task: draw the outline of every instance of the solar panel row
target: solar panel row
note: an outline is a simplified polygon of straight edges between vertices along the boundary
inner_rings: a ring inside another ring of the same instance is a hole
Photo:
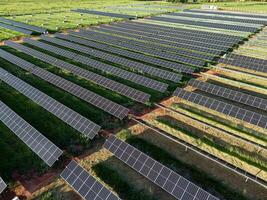
[[[57,101],[42,92],[16,77],[2,70],[1,69],[2,74],[1,79],[9,85],[45,109],[75,129],[91,139],[97,134],[101,127],[93,122],[87,119],[78,113],[69,108]],[[16,63],[21,61],[16,57],[0,49],[0,57],[1,57],[14,64],[18,64]],[[17,62],[12,62],[12,60],[17,60]],[[26,64],[28,62],[23,62]]]
[[[0,194],[4,191],[7,186],[6,184],[0,176]]]
[[[227,34],[211,32],[188,29],[161,25],[157,24],[151,23],[152,21],[149,20],[141,22],[139,21],[124,22],[124,24],[131,25],[135,24],[134,25],[142,28],[146,27],[146,31],[150,29],[150,31],[156,33],[160,33],[164,32],[165,35],[173,36],[176,37],[181,34],[184,34],[192,36],[205,38],[207,37],[214,40],[220,40],[226,42],[239,42],[242,38],[239,36],[227,35]]]
[[[152,158],[143,153],[134,147],[124,142],[112,135],[105,141],[104,147],[112,153],[119,159],[136,171],[144,176],[167,192],[176,198],[176,199],[183,200],[195,199],[200,200],[215,200],[219,199],[215,197],[194,184],[172,170],[166,167]]]
[[[0,22],[0,27],[1,27],[15,31],[25,34],[27,34],[31,35],[32,33],[33,32],[22,28],[17,27],[6,24]]]
[[[69,35],[60,34],[56,33],[55,36],[59,38],[71,41],[76,43],[106,51],[112,53],[116,54],[130,58],[142,61],[143,62],[155,65],[166,68],[171,69],[178,72],[182,72],[186,73],[191,74],[194,72],[194,68],[188,66],[173,62],[146,55],[120,48],[103,44],[88,40],[76,37]]]
[[[225,115],[233,117],[245,122],[264,128],[267,128],[267,116],[262,115],[233,105],[217,100],[198,94],[191,92],[189,92],[180,88],[177,88],[173,94],[173,95],[185,100],[199,105],[210,109],[221,113]]]
[[[191,36],[187,34],[179,33],[177,35],[173,36],[164,35],[164,33],[158,32],[156,32],[150,29],[149,28],[136,26],[124,23],[119,23],[115,24],[111,24],[113,25],[108,28],[134,34],[138,34],[144,36],[156,38],[161,40],[172,41],[178,43],[184,44],[188,44],[189,43],[191,47],[194,43],[194,46],[201,46],[204,44],[208,45],[204,47],[208,48],[217,49],[224,51],[231,47],[234,44],[228,42],[215,40],[211,40],[210,38]]]
[[[267,24],[267,21],[263,20],[245,19],[240,18],[236,18],[230,17],[232,18],[226,17],[225,17],[217,15],[211,15],[195,14],[188,12],[183,12],[181,13],[171,13],[168,15],[179,16],[189,17],[196,18],[207,19],[218,20],[234,22],[246,23],[259,24]]]
[[[96,32],[88,32],[82,31],[84,32],[68,32],[72,35],[84,38],[91,40],[108,44],[116,46],[141,53],[142,53],[169,60],[185,64],[189,64],[194,66],[203,67],[206,63],[205,61],[197,60],[190,58],[184,57],[166,52],[156,49],[147,48],[144,46],[135,46],[131,44],[129,44],[129,41],[122,41],[122,39],[114,38],[105,34],[101,34]]]
[[[221,21],[210,19],[206,19],[183,16],[179,16],[171,15],[165,14],[167,15],[163,15],[160,17],[164,17],[172,19],[187,20],[197,22],[206,22],[214,24],[218,24],[226,26],[238,26],[239,28],[241,27],[245,29],[246,28],[253,28],[260,29],[265,25],[261,24],[257,24],[243,23],[239,22],[227,21],[219,20]],[[233,30],[226,30],[230,32]],[[247,32],[246,30],[245,32]]]
[[[76,9],[77,10],[73,10],[71,11],[82,13],[96,15],[106,16],[111,17],[122,18],[129,19],[133,19],[137,17],[133,15],[129,15],[116,13],[103,12],[94,10]]]
[[[132,34],[126,33],[120,31],[112,30],[108,27],[106,26],[102,26],[99,28],[91,28],[91,30],[105,32],[103,33],[112,34],[117,34],[112,36],[116,37],[122,40],[127,41],[135,45],[147,47],[154,49],[159,49],[162,51],[171,52],[178,55],[201,59],[206,60],[213,60],[214,56],[210,55],[206,55],[211,54],[220,55],[221,52],[216,50],[209,49],[204,47],[188,45],[188,44],[182,45],[184,44],[160,40],[153,37],[154,38]],[[199,53],[199,52],[203,52],[207,53],[207,54],[203,54]],[[188,49],[189,50],[184,50],[184,49]],[[194,51],[198,51],[198,52],[194,52]]]
[[[90,174],[74,160],[72,160],[66,167],[60,175],[81,197],[86,200],[121,200],[117,196],[105,187]]]
[[[267,100],[265,99],[254,96],[244,93],[240,92],[230,89],[215,85],[210,83],[199,81],[200,80],[191,79],[187,84],[202,91],[218,96],[247,105],[267,111]]]
[[[20,22],[5,18],[1,17],[0,18],[0,22],[2,22],[15,26],[20,27],[24,29],[26,29],[39,33],[45,33],[47,30],[43,28],[35,26]]]
[[[50,78],[45,80],[49,80],[49,82],[76,96],[93,105],[107,112],[120,119],[122,119],[128,115],[129,109],[126,108],[103,97],[99,95],[81,87],[73,83],[55,75],[49,74],[49,72],[47,72],[45,76]],[[64,69],[68,66],[71,68],[77,67],[73,65],[65,62],[43,53],[22,45],[10,41],[6,41],[5,44],[10,47],[14,48],[21,51],[26,54],[30,55],[41,60],[50,64],[58,67],[62,66],[66,67]],[[99,82],[98,75],[94,73],[90,74],[90,72],[87,74],[93,77],[89,80],[95,81],[94,80],[101,85],[102,82]]]
[[[93,81],[98,84],[106,88],[125,96],[129,98],[139,102],[144,103],[148,101],[150,97],[150,95],[141,91],[135,89],[125,85],[109,79],[102,76],[96,74],[92,74],[91,72],[75,66],[69,63],[64,62],[59,60],[54,64],[59,67],[67,70],[90,81]],[[24,41],[25,42],[38,47],[41,47],[43,43],[26,38]],[[64,51],[63,48],[62,51]]]
[[[267,60],[257,58],[253,57],[246,56],[233,53],[229,53],[228,55],[227,53],[227,58],[232,59],[238,60],[239,58],[240,62],[241,62],[253,64],[253,63],[261,65],[267,66]]]
[[[171,81],[178,82],[181,80],[182,76],[175,73],[170,72],[156,68],[137,62],[118,56],[112,54],[106,53],[102,51],[76,44],[72,42],[69,42],[62,40],[50,37],[41,37],[42,39],[52,43],[58,45],[75,50],[79,52],[87,54],[94,57],[103,59],[123,66],[143,72],[156,77]]]
[[[63,152],[49,140],[45,137],[28,123],[1,101],[0,102],[0,120],[25,143],[28,147],[40,157],[47,165],[51,166],[56,162]],[[2,71],[3,73],[3,71],[0,67],[1,71],[1,75],[0,76],[3,77]]]
[[[224,24],[207,22],[195,21],[194,19],[190,20],[182,19],[175,19],[164,17],[152,17],[149,19],[153,20],[166,22],[183,24],[196,26],[200,26],[212,28],[229,30],[243,32],[255,32],[259,29],[252,27],[246,27],[234,25]]]
[[[217,61],[220,63],[221,63],[234,66],[240,67],[242,68],[251,70],[261,72],[265,72],[266,74],[267,70],[267,66],[265,65],[266,66],[256,63],[251,63],[240,60],[242,59],[236,58],[238,59],[233,58],[229,58],[225,57],[226,58],[221,58]]]
[[[95,60],[85,56],[60,48],[45,43],[32,40],[31,44],[32,44],[38,47],[51,52],[75,61],[89,66],[97,70],[103,71],[103,72],[112,74],[123,79],[128,80],[139,85],[161,92],[165,92],[168,88],[168,84],[157,81],[147,77],[136,74],[108,64]],[[47,37],[43,37],[44,40]]]
[[[166,45],[182,49],[186,49],[194,51],[204,52],[215,55],[220,55],[221,51],[227,51],[229,47],[226,47],[221,45],[217,45],[216,42],[211,43],[208,41],[209,42],[204,41],[204,43],[201,39],[195,40],[192,36],[191,38],[187,36],[189,35],[183,35],[183,37],[170,37],[162,35],[148,33],[141,31],[137,31],[134,29],[130,29],[123,27],[121,23],[119,27],[117,23],[111,26],[103,25],[102,27],[109,30],[116,31],[117,33],[118,34],[123,35],[128,37],[132,37],[137,39],[142,40],[153,42],[164,45]]]
[[[186,10],[186,12],[190,12],[199,13],[208,14],[206,13],[211,14],[224,15],[237,16],[244,17],[255,18],[253,19],[257,18],[260,18],[267,19],[267,15],[253,14],[244,13],[243,11],[243,13],[231,12],[215,11],[206,11],[197,9],[193,9],[191,10]]]

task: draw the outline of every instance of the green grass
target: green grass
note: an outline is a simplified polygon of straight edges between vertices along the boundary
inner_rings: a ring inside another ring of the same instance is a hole
[[[100,163],[92,167],[95,172],[99,178],[100,178],[110,186],[119,194],[122,199],[129,200],[155,200],[157,199],[153,197],[148,194],[143,190],[139,190],[135,188],[135,186],[129,183],[113,169],[111,167],[104,163]]]
[[[126,142],[132,145],[161,163],[166,166],[180,174],[182,174],[188,179],[192,181],[207,191],[214,194],[219,198],[222,199],[246,200],[246,198],[236,191],[232,189],[227,185],[213,177],[207,173],[198,169],[194,166],[185,163],[175,158],[164,150],[142,139],[132,135],[129,130],[125,130],[120,132],[119,137],[125,140],[126,138]]]
[[[267,2],[257,2],[255,1],[251,2],[249,1],[243,2],[237,1],[239,2],[226,2],[214,3],[210,3],[213,5],[217,5],[221,10],[238,11],[243,12],[247,12],[258,13],[267,14]]]
[[[1,165],[0,166],[0,170],[2,178],[7,181],[10,180],[12,173],[20,173],[22,174],[29,171],[29,166],[31,166],[31,170],[36,170],[40,172],[46,171],[49,167],[33,152],[13,133],[5,126],[1,123],[0,124],[0,133],[1,137],[0,144],[0,151],[5,153],[1,153],[0,160]],[[2,91],[2,86],[0,89],[1,93]],[[19,166],[18,168],[18,164],[19,162]]]

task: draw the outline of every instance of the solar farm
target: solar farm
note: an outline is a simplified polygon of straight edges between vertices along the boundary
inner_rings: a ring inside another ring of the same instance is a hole
[[[20,1],[13,0],[8,3],[3,1],[3,13],[0,17],[0,127],[0,200],[23,199],[46,200],[81,200],[248,200],[267,200],[267,9],[248,10],[247,3],[237,8],[234,3],[224,4],[218,3],[216,9],[198,4],[188,4],[161,2],[120,1],[112,2],[98,2],[94,5],[85,1],[70,2],[62,0],[57,4],[49,1],[38,9],[34,9],[34,2],[30,0],[24,10],[13,9],[12,5],[21,6]]]

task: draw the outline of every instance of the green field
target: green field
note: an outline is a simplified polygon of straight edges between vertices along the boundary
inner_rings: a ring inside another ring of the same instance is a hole
[[[0,2],[0,17],[6,17],[18,21],[27,23],[38,26],[47,28],[51,31],[57,31],[67,29],[82,27],[86,27],[90,25],[94,25],[104,23],[108,23],[114,21],[121,20],[117,18],[113,18],[91,15],[82,15],[78,13],[72,12],[71,13],[71,9],[80,8],[98,9],[99,10],[112,11],[112,8],[104,8],[111,6],[120,6],[127,5],[127,6],[141,3],[147,5],[175,5],[171,3],[157,1],[155,2],[146,2],[130,0],[97,0],[93,1],[83,0],[76,1],[66,0],[59,0],[55,1],[51,0],[45,0],[41,1],[33,0],[21,1],[23,0],[4,0]],[[137,12],[129,10],[123,10],[118,12],[129,14],[141,16],[145,16],[153,14],[153,11],[162,12],[162,13],[176,10],[171,8],[160,9],[156,7],[145,11],[139,11]],[[6,39],[15,36],[21,35],[20,33],[14,32],[14,35],[10,35],[8,30],[4,29],[3,33],[0,28],[0,40]]]
[[[212,5],[216,5],[222,10],[237,11],[244,12],[259,13],[266,14],[267,12],[267,3],[265,2],[252,2],[246,1],[248,2],[227,2],[213,3],[209,3]]]

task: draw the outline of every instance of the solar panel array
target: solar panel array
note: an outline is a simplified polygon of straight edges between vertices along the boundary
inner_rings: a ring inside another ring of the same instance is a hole
[[[32,31],[27,30],[22,28],[17,27],[6,24],[0,22],[0,27],[1,27],[15,31],[25,34],[30,34],[28,35],[32,34]]]
[[[101,127],[93,122],[84,117],[78,113],[69,108],[57,101],[42,92],[16,77],[9,73],[1,69],[1,75],[2,73],[1,79],[5,82],[36,103],[69,125],[73,128],[82,133],[91,139],[97,134]],[[12,60],[17,58],[11,55],[2,51],[4,50],[0,50],[0,57],[1,57],[7,60]],[[21,60],[17,59],[17,63]]]
[[[182,72],[186,73],[191,74],[194,72],[194,68],[181,64],[153,57],[143,54],[112,46],[105,44],[103,44],[88,40],[76,37],[70,36],[72,35],[67,35],[56,33],[55,36],[59,38],[60,38],[74,42],[87,46],[93,47],[99,49],[105,50],[105,51],[123,56],[134,59],[151,64],[166,68],[171,69],[178,72]]]
[[[220,40],[226,42],[235,42],[233,43],[239,42],[242,38],[239,36],[228,35],[221,33],[213,32],[209,32],[201,30],[184,29],[184,28],[173,27],[165,26],[157,24],[151,23],[142,23],[147,21],[139,22],[141,21],[132,21],[130,22],[125,22],[122,24],[132,25],[130,26],[134,25],[138,27],[142,27],[143,30],[145,28],[146,31],[150,30],[150,32],[153,32],[158,34],[160,33],[164,33],[164,35],[176,37],[180,35],[181,34],[185,34],[189,36],[206,37],[204,38],[208,37],[209,39],[216,40]],[[148,21],[146,22],[150,22],[152,21]]]
[[[90,58],[70,51],[59,48],[55,46],[49,45],[45,43],[36,41],[35,40],[31,40],[31,44],[32,44],[38,47],[51,52],[75,61],[89,66],[95,69],[103,71],[103,72],[113,74],[113,75],[132,82],[157,91],[161,92],[165,92],[168,88],[168,84],[157,81],[147,77],[130,72],[122,69]],[[25,40],[26,42],[30,40]]]
[[[149,24],[146,26],[145,24],[138,22],[140,23],[128,22],[123,22],[125,23],[121,23],[113,24],[112,27],[120,28],[137,34],[144,34],[144,35],[153,37],[170,41],[182,42],[185,43],[184,39],[185,40],[191,41],[192,40],[197,41],[201,43],[211,44],[215,44],[216,46],[231,47],[236,41],[227,38],[215,36],[208,37],[207,35],[202,34],[202,32],[197,33],[191,32],[187,32],[187,30],[185,29],[178,29],[178,27],[176,31],[174,28],[172,32],[167,30],[161,29],[155,29],[156,27],[152,28],[153,24]]]
[[[121,38],[117,38],[113,36],[99,33],[92,31],[81,31],[79,32],[70,32],[70,34],[76,36],[81,37],[92,40],[113,45],[130,50],[138,52],[169,60],[185,64],[189,64],[194,66],[203,67],[206,63],[205,61],[193,59],[191,58],[185,57],[167,52],[164,52],[158,49],[153,49],[145,47],[147,45],[141,46],[137,46],[133,45],[137,42],[132,43],[134,44],[129,44],[129,41],[125,40]]]
[[[112,17],[120,18],[131,19],[136,18],[136,16],[132,15],[128,15],[124,14],[114,13],[104,12],[92,10],[78,9],[74,10],[71,11],[82,13],[90,14],[94,15],[98,15]]]
[[[66,167],[60,175],[80,196],[87,200],[120,200],[120,198],[118,197],[113,193],[105,187],[90,174],[74,160],[72,160]]]
[[[266,129],[267,127],[267,116],[263,115],[241,108],[237,106],[233,105],[217,100],[198,94],[191,92],[189,92],[180,88],[177,88],[173,94],[173,95],[185,100],[199,105],[221,113],[238,119],[249,123]]]
[[[251,58],[251,62],[248,61],[244,58],[239,57],[241,56],[227,56],[223,58],[221,58],[217,61],[220,63],[222,63],[228,65],[236,66],[239,67],[250,70],[261,72],[267,73],[267,65],[265,64],[263,64],[257,63],[255,59],[252,59]],[[247,58],[249,58],[248,56]],[[252,61],[254,60],[254,62]]]
[[[186,12],[200,13],[207,14],[211,14],[224,15],[237,16],[244,17],[255,18],[253,19],[257,18],[260,18],[267,19],[267,15],[253,14],[242,13],[232,12],[215,11],[206,11],[197,9],[193,9],[191,10],[186,10]]]
[[[178,16],[189,17],[196,18],[207,19],[216,20],[220,20],[234,22],[246,23],[259,24],[267,24],[267,20],[261,20],[241,18],[236,18],[230,17],[232,18],[226,17],[215,15],[210,15],[196,14],[188,12],[183,12],[181,13],[169,13],[169,15]]]
[[[159,17],[155,16],[157,17],[152,17],[149,19],[153,20],[166,22],[175,23],[185,24],[187,25],[200,26],[212,28],[222,29],[235,31],[244,32],[255,32],[259,29],[257,28],[251,27],[247,27],[235,25],[226,24],[216,23],[207,22],[197,21],[193,20],[195,19],[190,20],[182,19],[175,19],[164,17]]]
[[[78,85],[64,79],[58,76],[45,71],[41,74],[48,78],[44,79],[43,76],[39,76],[45,80],[58,87],[74,95],[95,106],[107,112],[120,119],[122,119],[128,115],[129,109],[126,108],[105,98],[82,87]],[[59,67],[64,66],[64,69],[68,68],[77,68],[73,65],[43,53],[22,45],[11,41],[6,41],[5,44],[10,47],[14,48],[21,51],[26,54],[30,55],[43,61],[48,63]],[[89,72],[85,70],[84,74],[87,74],[90,80],[94,81],[100,85],[102,85],[101,77],[97,74]]]
[[[182,76],[175,73],[170,72],[156,68],[137,62],[118,56],[112,54],[106,53],[102,51],[76,44],[55,38],[49,37],[41,37],[42,39],[58,45],[78,51],[82,53],[88,54],[88,55],[103,59],[108,61],[111,62],[125,66],[131,69],[134,69],[148,74],[160,78],[176,82],[178,82],[181,80]]]
[[[148,47],[154,49],[159,49],[162,51],[171,52],[179,55],[184,56],[206,60],[213,60],[215,56],[198,53],[200,52],[205,52],[205,53],[218,55],[221,53],[215,50],[209,49],[208,49],[204,47],[195,46],[187,45],[189,44],[184,45],[180,43],[168,42],[169,41],[159,40],[155,38],[154,38],[143,36],[126,33],[119,31],[109,29],[107,26],[102,26],[99,28],[91,28],[91,30],[99,31],[110,34],[115,34],[117,35],[113,37],[116,37],[125,41],[128,41],[134,45],[143,46],[147,48]],[[190,50],[198,51],[199,52],[194,52]],[[120,38],[122,37],[129,37],[127,38]],[[190,49],[188,50],[182,50],[184,49]],[[131,40],[133,39],[131,38],[135,39],[137,40]],[[182,49],[177,49],[180,48]]]
[[[150,95],[141,91],[135,89],[125,85],[99,75],[95,75],[95,79],[92,78],[94,77],[89,75],[89,71],[85,70],[82,69],[69,64],[63,63],[59,65],[60,62],[56,62],[57,66],[68,70],[75,74],[85,78],[89,80],[92,80],[97,83],[104,87],[123,95],[132,99],[139,102],[144,103],[148,101],[150,97]],[[24,41],[25,42],[30,44],[41,48],[43,43],[26,38]],[[64,52],[63,48],[61,52]]]
[[[202,91],[218,96],[247,105],[267,111],[267,99],[260,98],[255,96],[240,92],[213,84],[205,82],[199,81],[200,80],[191,79],[187,84]]]
[[[7,186],[6,184],[0,176],[0,194],[4,191]]]
[[[0,120],[13,132],[33,151],[47,164],[51,166],[56,162],[63,152],[49,140],[45,137],[28,123],[1,101],[0,102]],[[4,74],[3,76],[3,71],[1,68],[1,77],[5,76]]]
[[[152,35],[147,33],[141,32],[136,32],[136,30],[131,30],[118,27],[116,25],[109,26],[105,25],[101,27],[107,30],[109,30],[109,32],[124,36],[133,38],[144,41],[152,42],[160,44],[178,48],[181,49],[186,49],[192,51],[204,52],[208,54],[216,55],[220,55],[221,51],[227,51],[228,49],[229,48],[223,46],[217,45],[214,43],[209,43],[201,42],[201,40],[192,40],[184,37],[184,38],[177,37],[175,38],[170,38],[162,36],[156,35]],[[213,57],[207,57],[205,59],[210,59]]]
[[[12,20],[6,18],[0,17],[0,22],[2,22],[15,26],[20,27],[24,29],[26,29],[39,33],[45,33],[47,30],[43,28],[31,25],[25,23],[19,22]]]
[[[173,196],[177,199],[182,200],[190,199],[203,200],[219,200],[217,198],[186,179],[172,170],[166,167],[152,158],[143,153],[134,147],[124,142],[112,135],[105,141],[104,147],[112,153],[119,159],[136,171],[141,174],[160,187]]]
[[[151,28],[137,26],[134,24],[128,23],[130,24],[122,23],[116,23],[118,24],[114,24],[111,26],[107,26],[108,28],[117,30],[133,34],[138,34],[144,36],[156,38],[162,40],[170,41],[178,43],[183,44],[184,47],[198,46],[202,46],[206,44],[205,48],[217,49],[221,51],[227,51],[228,48],[232,47],[234,43],[232,42],[230,43],[225,41],[217,40],[213,40],[207,37],[202,37],[191,35],[181,33],[177,33],[177,35],[176,36],[172,36],[164,35],[164,33],[156,32],[155,31],[150,29]],[[189,45],[184,45],[184,44],[188,44]]]

